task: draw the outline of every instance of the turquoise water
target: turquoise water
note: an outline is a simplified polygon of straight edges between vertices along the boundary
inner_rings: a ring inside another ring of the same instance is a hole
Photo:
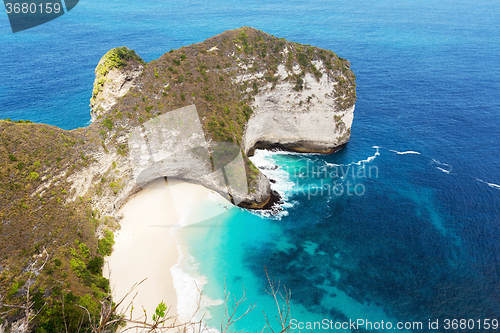
[[[270,172],[286,202],[281,213],[273,218],[235,209],[208,221],[182,230],[190,253],[199,264],[196,270],[206,278],[205,294],[215,300],[222,297],[225,277],[227,289],[239,296],[245,285],[247,300],[259,306],[250,315],[238,322],[235,328],[256,331],[263,326],[262,310],[273,314],[274,306],[264,291],[267,283],[264,267],[292,291],[292,316],[300,321],[328,318],[335,320],[359,319],[426,322],[437,319],[491,319],[500,317],[500,168],[500,93],[499,30],[500,4],[496,1],[425,1],[274,1],[152,1],[82,1],[69,13],[47,24],[16,34],[11,33],[6,13],[0,13],[0,118],[29,119],[70,129],[87,125],[90,119],[89,103],[96,64],[104,53],[113,47],[127,45],[149,62],[169,50],[201,41],[225,30],[247,25],[290,40],[330,49],[352,62],[352,69],[356,73],[358,98],[350,143],[342,150],[330,156],[285,154],[258,156],[260,162],[279,166],[278,171]],[[329,176],[336,167],[355,167],[356,175]],[[221,319],[223,308],[212,306],[210,324],[217,327]],[[379,174],[360,178],[357,173],[362,165],[377,168]],[[328,168],[328,176],[302,175],[304,170],[314,171],[322,167]],[[329,185],[345,186],[342,196],[327,191]],[[364,195],[347,195],[356,190]]]
[[[197,262],[197,271],[209,280],[203,292],[212,299],[222,298],[224,286],[238,297],[246,290],[247,302],[257,302],[257,308],[246,318],[235,324],[237,329],[258,331],[264,321],[263,310],[271,319],[277,313],[273,298],[265,293],[267,282],[264,267],[292,291],[291,315],[302,322],[329,320],[341,322],[362,319],[372,322],[421,322],[426,325],[431,321],[455,317],[477,319],[497,316],[498,303],[497,294],[498,268],[494,264],[498,236],[482,216],[466,217],[462,209],[457,209],[456,195],[466,196],[464,183],[478,187],[477,181],[447,171],[446,166],[413,151],[403,154],[381,148],[372,148],[372,154],[361,160],[345,163],[342,152],[331,156],[289,154],[285,153],[257,153],[255,160],[273,180],[287,202],[283,211],[271,218],[236,208],[224,214],[184,229],[181,235]],[[216,327],[224,315],[224,306],[209,308],[213,318],[208,322]],[[469,206],[484,204],[484,192],[479,196],[462,198]],[[269,164],[279,165],[279,170],[269,172]],[[337,184],[337,190],[328,192],[328,184]],[[498,213],[493,206],[483,212]],[[488,187],[494,196],[495,187]],[[391,171],[386,163],[395,165]]]

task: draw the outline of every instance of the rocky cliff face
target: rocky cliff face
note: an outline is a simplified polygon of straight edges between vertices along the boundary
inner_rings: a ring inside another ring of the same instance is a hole
[[[93,122],[100,116],[104,115],[111,111],[111,107],[133,87],[137,85],[139,81],[139,77],[143,71],[144,67],[144,62],[134,52],[125,47],[110,50],[100,61],[97,66],[95,71],[96,77],[94,83],[94,89],[90,104],[91,108],[91,118]]]
[[[122,190],[99,202],[100,208],[109,213],[114,212],[128,196],[149,181],[161,177],[175,177],[202,184],[220,193],[241,206],[251,208],[262,208],[269,200],[271,194],[269,181],[248,159],[257,148],[278,148],[292,151],[330,153],[335,151],[349,140],[355,101],[355,76],[349,68],[349,62],[336,56],[333,52],[285,41],[251,28],[242,28],[216,36],[202,43],[172,51],[146,65],[130,50],[120,47],[116,57],[117,51],[112,50],[99,62],[91,105],[93,121],[100,119],[109,132],[104,134],[104,146],[113,145],[109,151],[100,155],[102,162],[114,153],[112,160],[121,159]],[[235,146],[243,152],[222,159],[225,165],[217,165],[216,150],[223,146]],[[166,117],[184,113],[182,122],[166,121]],[[186,127],[187,119],[196,124],[195,128]],[[115,154],[125,150],[124,144],[129,150],[124,154]],[[227,174],[238,175],[228,180]]]
[[[236,205],[251,207],[258,205],[268,200],[270,191],[269,183],[264,175],[258,172],[253,192],[249,189],[245,164],[241,149],[237,144],[226,142],[216,142],[207,140],[203,131],[196,106],[190,105],[164,114],[147,122],[133,130],[129,137],[129,162],[133,170],[133,181],[139,186],[143,186],[155,179],[163,177],[174,177],[198,183],[216,191]]]
[[[296,90],[288,78],[300,73],[300,67],[296,66],[292,71],[288,71],[283,64],[278,65],[277,83],[273,90],[270,83],[256,95],[251,105],[254,111],[247,124],[244,135],[243,147],[247,155],[251,156],[256,148],[279,148],[299,152],[306,152],[331,153],[338,149],[349,140],[351,127],[353,119],[354,105],[342,110],[335,104],[338,97],[336,90],[337,81],[329,75],[323,61],[313,61],[315,66],[322,75],[320,80],[308,73],[303,76],[303,90]]]
[[[143,70],[143,65],[138,63],[126,69],[121,69],[115,68],[110,71],[107,76],[101,77],[96,77],[94,85],[97,85],[100,80],[104,80],[102,91],[99,94],[97,99],[91,103],[91,118],[93,122],[100,116],[104,115],[110,111],[112,106],[133,87],[137,85],[139,77]]]

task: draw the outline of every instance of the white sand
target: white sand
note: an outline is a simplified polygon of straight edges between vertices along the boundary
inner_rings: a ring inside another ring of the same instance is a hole
[[[223,213],[225,213],[226,208],[234,207],[231,203],[219,194],[200,185],[191,183],[176,179],[169,179],[168,183],[169,187],[175,207],[178,213],[179,221],[181,226],[185,226],[197,223]]]
[[[119,213],[124,216],[120,223],[121,229],[115,233],[115,242],[112,255],[107,258],[103,276],[110,277],[110,284],[113,291],[113,300],[118,303],[130,290],[133,285],[147,278],[123,303],[119,311],[124,312],[134,296],[132,318],[136,319],[142,317],[145,309],[150,319],[157,305],[162,301],[170,308],[169,316],[177,316],[177,297],[170,268],[177,264],[179,257],[176,240],[171,232],[171,228],[175,226],[192,224],[210,217],[196,208],[206,203],[208,198],[216,196],[220,208],[208,215],[215,215],[224,211],[224,204],[231,205],[218,195],[202,186],[170,178],[167,183],[163,178],[149,183],[145,188],[131,198],[122,208]],[[130,315],[130,309],[125,314],[128,319]]]
[[[113,298],[116,303],[129,292],[133,285],[147,278],[136,290],[137,295],[133,303],[133,318],[140,318],[143,314],[143,306],[150,318],[158,304],[163,300],[167,306],[171,306],[170,315],[176,315],[177,300],[170,273],[170,267],[176,263],[178,258],[177,244],[170,232],[170,227],[176,224],[178,219],[172,199],[164,179],[157,179],[131,198],[119,212],[124,216],[120,223],[121,229],[115,233],[115,242],[112,255],[107,258],[104,275],[110,277],[110,284],[113,291]],[[120,310],[124,311],[132,300],[135,292],[125,300]],[[127,312],[127,317],[131,314]]]

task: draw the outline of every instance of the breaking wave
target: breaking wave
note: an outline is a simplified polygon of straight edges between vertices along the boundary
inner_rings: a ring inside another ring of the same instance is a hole
[[[435,159],[432,159],[430,163],[430,165],[434,165],[437,169],[449,175],[453,168],[451,165],[444,163],[441,162]]]

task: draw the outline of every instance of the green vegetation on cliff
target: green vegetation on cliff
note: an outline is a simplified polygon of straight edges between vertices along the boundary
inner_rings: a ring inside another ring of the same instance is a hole
[[[0,295],[7,295],[5,303],[22,304],[28,287],[33,298],[35,311],[41,311],[36,320],[40,332],[58,332],[64,330],[64,321],[75,332],[86,312],[79,305],[94,310],[91,316],[98,316],[101,299],[108,293],[109,283],[102,275],[101,267],[103,260],[96,234],[97,228],[105,223],[99,212],[93,209],[90,193],[73,201],[71,187],[68,177],[94,162],[87,154],[98,149],[101,143],[91,132],[84,129],[65,131],[52,126],[22,122],[0,121]],[[14,309],[8,314],[14,318],[22,313],[21,309]],[[48,257],[48,261],[40,272],[31,270],[32,265],[38,269]],[[63,319],[62,306],[63,301],[69,316]],[[7,308],[0,308],[3,313]]]
[[[332,52],[315,47],[290,42],[251,28],[243,28],[223,33],[198,44],[188,46],[168,52],[145,66],[140,85],[130,90],[115,107],[125,118],[115,119],[119,127],[125,128],[131,124],[137,125],[154,117],[174,109],[192,104],[196,104],[206,135],[217,141],[241,142],[245,123],[253,112],[250,105],[258,91],[269,83],[276,84],[277,79],[278,65],[284,61],[291,72],[296,64],[300,66],[300,74],[290,74],[287,79],[293,83],[298,91],[304,88],[300,83],[305,73],[311,73],[319,80],[323,74],[312,62],[322,60],[325,64],[327,73],[338,81],[336,94],[341,97],[337,101],[339,109],[346,109],[356,102],[355,77],[350,68],[350,63]],[[247,72],[247,68],[252,73],[258,74],[262,79],[252,79],[236,83],[234,77],[240,73]]]
[[[106,53],[100,61],[95,70],[96,76],[98,78],[94,84],[93,92],[92,95],[91,104],[95,99],[98,93],[102,91],[102,88],[107,78],[108,72],[115,68],[121,69],[127,66],[129,62],[134,61],[142,64],[146,63],[136,54],[134,50],[131,50],[124,46],[122,47],[114,48]]]

